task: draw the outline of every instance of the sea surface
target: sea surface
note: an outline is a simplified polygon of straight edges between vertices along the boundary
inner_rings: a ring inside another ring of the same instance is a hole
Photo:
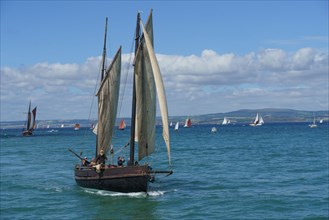
[[[82,128],[77,132],[71,128],[37,129],[33,137],[22,137],[20,129],[1,129],[1,206],[0,219],[329,219],[329,167],[329,130],[328,124],[319,124],[317,128],[311,129],[307,123],[286,123],[284,124],[265,124],[259,127],[252,127],[240,124],[227,126],[217,125],[217,133],[211,133],[212,125],[194,125],[190,128],[181,128],[176,132],[171,129],[171,151],[173,175],[169,176],[159,175],[156,182],[150,185],[149,193],[132,193],[128,194],[86,189],[76,185],[74,178],[74,165],[81,162],[67,149],[70,148],[83,156],[94,157],[95,137],[89,128]],[[155,169],[169,169],[164,142],[158,141],[155,155],[147,159],[148,163]],[[123,147],[129,140],[130,129],[116,132],[114,138],[115,155],[113,161],[120,155],[128,159],[129,151]],[[157,127],[157,136],[161,138],[161,128]]]

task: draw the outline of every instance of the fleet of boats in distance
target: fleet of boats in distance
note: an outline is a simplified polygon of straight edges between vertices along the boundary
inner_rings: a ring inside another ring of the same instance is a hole
[[[65,120],[35,120],[37,111],[36,106],[31,112],[31,119],[30,128],[33,123],[32,130],[32,136],[35,129],[49,129],[48,132],[58,132],[59,129],[71,129],[75,130],[76,124],[80,124],[80,128],[88,127],[92,130],[95,126],[94,124],[96,120],[79,119],[77,120],[73,119]],[[314,113],[302,111],[303,118],[296,113],[296,116],[292,115],[288,117],[283,118],[283,113],[279,116],[275,116],[270,112],[264,114],[266,123],[307,123],[306,127],[315,128],[322,124],[327,124],[329,121],[329,117],[328,113],[324,111]],[[219,126],[229,126],[240,125],[244,126],[246,125],[253,124],[255,119],[256,118],[252,119],[252,116],[248,113],[249,116],[241,115],[224,116],[220,117],[214,116],[210,117],[207,115],[198,116],[198,115],[190,117],[191,123],[195,126],[203,124],[211,124]],[[1,128],[3,129],[18,128],[23,128],[24,132],[27,130],[28,120],[28,115],[25,122],[20,121],[6,122],[1,122]],[[181,116],[170,117],[170,127],[174,130],[179,130],[180,126],[185,124],[186,118],[187,117]],[[256,112],[253,114],[257,114],[256,110],[247,110],[251,112]],[[220,115],[228,115],[228,113],[217,113]],[[117,122],[118,129],[120,129],[120,121]],[[161,122],[157,121],[157,126],[161,126]],[[131,125],[125,123],[125,129]],[[128,118],[121,119],[125,121],[131,120]],[[270,118],[269,115],[273,115]],[[40,108],[37,110],[40,111]]]

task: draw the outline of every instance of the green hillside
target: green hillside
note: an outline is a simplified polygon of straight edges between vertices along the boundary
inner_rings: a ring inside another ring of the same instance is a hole
[[[228,117],[231,121],[231,123],[248,123],[252,122],[255,117],[257,113],[261,114],[265,122],[265,123],[288,122],[308,122],[313,121],[313,114],[315,114],[316,122],[323,118],[324,122],[329,120],[329,115],[328,111],[301,111],[299,110],[285,109],[267,108],[265,109],[257,109],[253,110],[247,109],[243,109],[235,111],[223,113],[216,113],[212,114],[198,115],[190,116],[194,124],[214,124],[221,123],[224,117]],[[187,116],[181,116],[177,117],[170,117],[170,120],[175,121],[184,121]]]

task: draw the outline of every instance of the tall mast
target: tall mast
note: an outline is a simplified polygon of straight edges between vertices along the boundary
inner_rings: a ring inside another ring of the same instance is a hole
[[[130,149],[130,156],[129,165],[134,165],[134,159],[135,141],[134,143],[135,135],[135,128],[136,110],[136,101],[135,74],[133,74],[133,88],[132,103],[132,107],[131,126],[131,130]],[[139,45],[140,31],[140,12],[138,12],[137,16],[137,20],[135,38],[135,58],[136,56]]]
[[[100,83],[102,82],[105,75],[105,67],[106,51],[106,43],[107,31],[108,17],[106,17],[105,29],[104,38],[104,42],[102,58],[102,66],[101,75],[101,79]],[[95,158],[97,157],[98,149],[97,151],[98,147],[98,134],[96,134],[96,142],[95,149],[96,147],[95,152]],[[98,110],[98,116],[99,114],[99,108]]]
[[[105,67],[106,51],[106,43],[107,31],[108,17],[106,17],[105,31],[104,38],[104,45],[103,49],[102,62],[101,80],[101,83],[103,79],[105,74]]]

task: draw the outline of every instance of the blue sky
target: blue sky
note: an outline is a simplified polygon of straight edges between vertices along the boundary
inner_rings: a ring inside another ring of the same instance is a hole
[[[158,56],[168,98],[169,115],[191,115],[231,111],[246,108],[252,109],[270,107],[291,108],[305,110],[328,110],[328,1],[132,1],[1,1],[1,121],[12,120],[24,120],[24,112],[30,99],[39,107],[39,119],[87,118],[93,91],[97,77],[97,67],[102,50],[105,17],[109,17],[108,42],[108,56],[110,60],[119,46],[123,45],[124,62],[127,62],[131,51],[137,11],[143,11],[142,18],[145,22],[152,7],[153,13],[155,36],[155,50]],[[130,116],[129,110],[122,110],[122,116]]]

